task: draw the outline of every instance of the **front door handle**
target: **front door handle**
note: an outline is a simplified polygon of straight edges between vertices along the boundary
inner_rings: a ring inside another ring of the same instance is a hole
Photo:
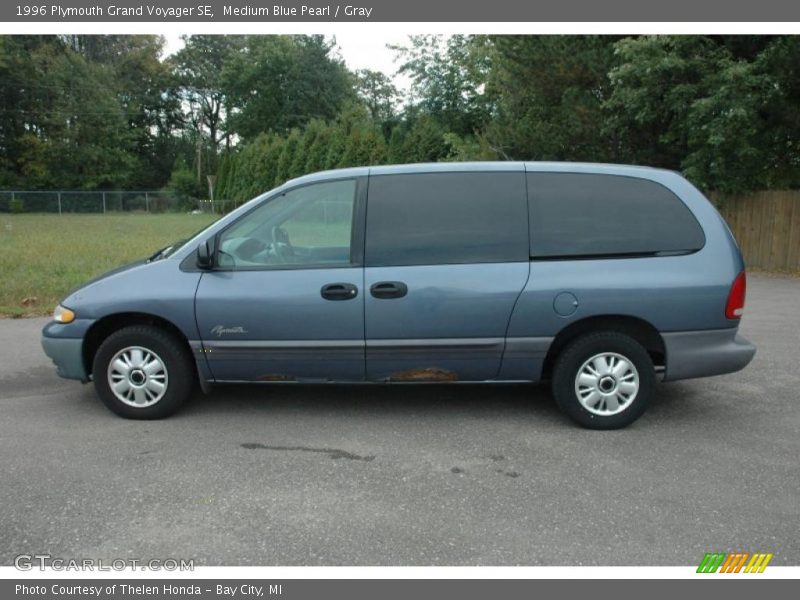
[[[380,299],[391,299],[404,297],[408,293],[408,289],[405,283],[397,281],[386,281],[382,282],[377,282],[370,287],[370,291],[373,297]]]
[[[324,299],[334,301],[348,300],[357,297],[358,291],[357,287],[355,285],[348,283],[332,283],[323,286],[321,289],[321,295]]]

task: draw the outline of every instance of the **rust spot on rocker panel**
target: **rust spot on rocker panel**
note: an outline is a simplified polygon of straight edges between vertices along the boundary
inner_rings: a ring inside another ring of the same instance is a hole
[[[450,382],[457,381],[458,377],[455,372],[435,367],[430,367],[426,368],[418,368],[392,373],[389,377],[389,381],[404,382],[422,382],[426,381],[435,382]]]
[[[292,376],[283,374],[265,374],[259,375],[256,379],[257,381],[266,382],[296,381],[296,378]]]

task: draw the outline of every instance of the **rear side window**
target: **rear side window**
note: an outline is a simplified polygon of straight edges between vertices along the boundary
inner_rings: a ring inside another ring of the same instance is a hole
[[[675,194],[660,184],[644,179],[623,176],[563,173],[527,173],[530,213],[530,253],[532,258],[618,255],[687,252],[701,249],[705,242],[703,231],[693,214]]]
[[[365,259],[367,266],[388,266],[528,261],[527,207],[525,197],[525,174],[521,172],[404,174],[372,176],[369,181]]]

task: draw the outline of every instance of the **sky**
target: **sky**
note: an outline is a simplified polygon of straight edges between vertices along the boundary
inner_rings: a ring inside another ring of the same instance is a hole
[[[342,33],[336,36],[336,40],[339,52],[350,70],[369,69],[382,72],[393,78],[396,87],[403,92],[407,92],[410,87],[410,80],[405,76],[396,74],[398,65],[392,61],[395,55],[386,45],[406,45],[408,41],[408,34],[391,34],[378,30],[371,32],[365,26],[358,34]],[[166,35],[166,54],[170,55],[182,48],[183,44],[178,33]]]

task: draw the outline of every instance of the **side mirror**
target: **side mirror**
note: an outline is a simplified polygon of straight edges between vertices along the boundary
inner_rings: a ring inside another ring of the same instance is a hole
[[[208,240],[206,240],[199,245],[197,249],[197,257],[196,261],[197,267],[204,270],[211,269],[213,265],[213,254],[211,250],[211,246]]]

